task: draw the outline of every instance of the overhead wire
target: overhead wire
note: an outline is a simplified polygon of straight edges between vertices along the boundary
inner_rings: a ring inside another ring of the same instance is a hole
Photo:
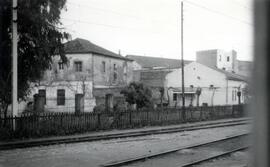
[[[254,24],[249,22],[245,20],[240,19],[230,15],[228,15],[225,13],[221,12],[217,10],[212,9],[203,5],[187,0],[185,0],[183,1],[189,4],[205,10],[211,12],[222,16],[228,18],[239,22],[250,26],[254,26]]]

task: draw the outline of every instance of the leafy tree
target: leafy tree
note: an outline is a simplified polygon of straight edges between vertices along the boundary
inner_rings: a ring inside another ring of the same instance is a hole
[[[18,18],[17,22],[18,26],[18,96],[19,100],[23,100],[29,93],[31,82],[34,82],[42,78],[44,71],[49,68],[52,61],[52,57],[58,53],[61,57],[64,63],[66,60],[64,52],[63,40],[68,39],[69,35],[61,29],[60,14],[62,9],[65,9],[66,0],[18,0]],[[11,67],[11,49],[12,27],[11,23],[12,17],[12,8],[11,0],[1,0],[0,3],[0,106],[0,110],[6,117],[7,111],[7,107],[11,104],[12,84],[11,80],[12,76]]]
[[[152,93],[150,89],[141,83],[133,82],[132,82],[124,89],[120,92],[125,96],[127,102],[132,105],[132,104],[136,104],[138,108],[142,108],[150,105],[152,101]]]

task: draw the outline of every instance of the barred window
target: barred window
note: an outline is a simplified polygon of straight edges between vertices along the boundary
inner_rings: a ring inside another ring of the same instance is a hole
[[[65,90],[63,89],[58,89],[57,92],[57,105],[65,105]]]

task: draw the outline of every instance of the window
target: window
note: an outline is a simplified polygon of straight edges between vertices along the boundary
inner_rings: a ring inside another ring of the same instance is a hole
[[[59,66],[59,70],[63,70],[64,68],[64,63],[63,62],[59,62],[58,64]]]
[[[173,93],[173,101],[177,101],[177,93]]]
[[[219,55],[219,61],[223,60],[221,59],[221,55]]]
[[[123,64],[123,73],[126,74],[127,72],[127,65],[125,61]]]
[[[82,62],[80,61],[76,61],[75,63],[74,61],[75,69],[76,72],[81,72],[82,70]]]
[[[115,72],[117,69],[117,67],[115,63],[113,68]]]
[[[234,101],[234,96],[235,98],[234,93],[234,89],[232,92],[232,101]]]
[[[116,82],[117,80],[117,74],[118,73],[114,72],[113,77],[113,82]]]
[[[106,72],[106,65],[105,61],[102,61],[102,72]]]
[[[58,89],[57,92],[57,105],[65,105],[65,90],[63,89]]]
[[[230,60],[230,57],[228,55],[227,57],[227,62],[231,61]]]
[[[46,104],[46,90],[45,89],[41,89],[37,91],[39,92],[38,93],[40,97],[44,98],[44,104]]]
[[[194,88],[194,86],[192,85],[190,85],[190,88]]]

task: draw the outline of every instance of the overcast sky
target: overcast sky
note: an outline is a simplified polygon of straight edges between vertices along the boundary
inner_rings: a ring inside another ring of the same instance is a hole
[[[62,18],[63,26],[72,36],[72,40],[78,37],[86,39],[98,45],[117,53],[120,49],[122,55],[132,54],[159,57],[180,59],[181,53],[181,28],[180,24],[181,18],[181,0],[67,0],[67,11],[62,13]],[[252,36],[253,29],[252,16],[252,0],[184,0],[184,58],[190,60],[195,60],[196,50],[218,49],[229,50],[233,49],[237,51],[239,60],[252,60],[253,45]]]

